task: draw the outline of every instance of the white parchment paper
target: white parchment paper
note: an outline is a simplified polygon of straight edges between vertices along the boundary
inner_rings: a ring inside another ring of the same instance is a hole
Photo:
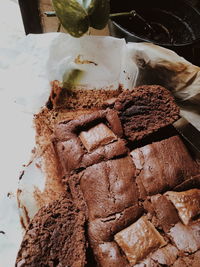
[[[4,46],[0,48],[0,123],[1,127],[0,144],[0,168],[1,172],[0,187],[0,267],[14,267],[15,259],[23,234],[20,226],[15,192],[18,186],[18,178],[23,164],[28,163],[34,143],[34,130],[32,126],[33,114],[39,111],[48,99],[51,89],[50,82],[56,79],[62,81],[64,74],[74,69],[81,69],[84,74],[79,82],[80,86],[86,89],[117,89],[120,83],[125,89],[131,89],[134,85],[147,84],[160,84],[171,90],[183,108],[182,113],[200,130],[200,68],[195,66],[171,51],[151,44],[143,43],[130,43],[126,44],[124,40],[111,37],[101,37],[87,36],[77,39],[63,33],[49,33],[47,34],[29,35],[8,48]],[[37,187],[42,190],[46,175],[37,174],[36,170],[30,164],[27,171],[20,183],[20,187],[28,192],[25,200],[32,217],[38,209],[31,195],[33,188]],[[30,182],[24,181],[28,175]]]

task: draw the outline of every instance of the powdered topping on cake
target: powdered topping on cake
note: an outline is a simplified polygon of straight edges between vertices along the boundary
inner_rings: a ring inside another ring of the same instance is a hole
[[[84,226],[85,228],[85,218],[83,212],[77,210],[73,202],[68,194],[63,195],[57,200],[48,205],[41,208],[29,225],[22,242],[20,250],[19,250],[16,262],[16,267],[31,266],[29,267],[44,266],[61,266],[84,267],[86,263],[86,243]]]

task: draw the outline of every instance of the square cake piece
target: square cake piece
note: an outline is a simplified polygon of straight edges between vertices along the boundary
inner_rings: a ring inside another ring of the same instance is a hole
[[[199,222],[186,226],[180,222],[170,229],[169,234],[170,238],[174,241],[173,242],[180,251],[187,253],[193,253],[200,249],[200,224]]]
[[[94,149],[99,147],[100,146],[105,145],[117,139],[116,135],[103,123],[99,123],[99,124],[89,129],[90,130],[82,131],[79,135],[79,136],[83,144],[88,151],[89,152],[90,152]]]
[[[126,155],[126,157],[119,158],[96,164],[89,167],[84,170],[77,175],[80,177],[80,187],[88,207],[88,211],[90,220],[93,220],[97,218],[104,218],[109,216],[114,213],[121,212],[126,208],[135,205],[137,202],[137,190],[135,182],[134,184],[135,174],[135,168],[130,157]]]
[[[115,240],[124,252],[128,259],[131,264],[133,265],[139,262],[147,257],[150,253],[163,246],[167,244],[166,243],[164,239],[159,233],[153,225],[152,223],[147,220],[146,216],[141,217],[141,218],[131,225],[123,230],[117,233],[114,238]]]

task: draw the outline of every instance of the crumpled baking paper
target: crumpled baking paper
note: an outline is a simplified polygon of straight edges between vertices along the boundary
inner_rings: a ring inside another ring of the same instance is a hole
[[[173,52],[155,45],[146,43],[130,43],[126,44],[124,40],[111,37],[85,36],[77,39],[63,33],[50,33],[46,34],[29,35],[8,48],[2,47],[0,51],[0,107],[1,111],[0,122],[1,127],[0,150],[1,167],[0,198],[0,267],[14,267],[15,260],[23,234],[19,220],[19,212],[16,201],[16,191],[18,187],[23,192],[21,202],[26,206],[31,219],[39,208],[34,198],[34,190],[44,191],[45,173],[37,169],[35,161],[40,159],[34,159],[32,163],[25,167],[25,174],[18,185],[18,179],[24,164],[29,162],[31,151],[35,146],[34,131],[32,124],[34,113],[38,112],[48,99],[51,90],[50,81],[55,80],[62,81],[63,75],[74,69],[79,69],[83,71],[83,75],[77,86],[87,89],[117,89],[120,84],[125,89],[131,89],[134,85],[147,84],[160,84],[171,90],[182,108],[182,113],[193,124],[200,129],[200,68],[193,65]]]

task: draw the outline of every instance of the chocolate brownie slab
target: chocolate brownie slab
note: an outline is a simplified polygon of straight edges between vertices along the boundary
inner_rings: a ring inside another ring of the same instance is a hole
[[[159,264],[155,259],[158,257],[162,258],[164,262],[169,262],[168,252],[173,252],[174,256],[170,263],[171,265],[176,259],[176,253],[180,251],[176,244],[169,243],[174,242],[173,235],[173,229],[177,230],[177,226],[181,223],[179,212],[167,195],[153,195],[159,193],[163,193],[188,179],[200,172],[198,166],[192,158],[179,137],[176,136],[138,148],[131,152],[126,148],[126,144],[121,137],[121,131],[116,131],[107,120],[102,120],[96,112],[94,117],[92,114],[86,115],[79,120],[67,122],[59,125],[56,129],[56,146],[60,142],[64,142],[74,134],[82,150],[81,163],[75,166],[71,163],[71,173],[74,173],[70,177],[68,169],[64,169],[64,174],[68,177],[67,181],[70,187],[73,198],[77,206],[85,212],[88,222],[88,237],[98,265],[103,267],[118,266],[130,266],[144,262],[146,260],[150,261],[148,266],[160,266],[162,259]],[[150,201],[152,212],[150,217],[148,212],[145,216],[139,197],[143,200],[147,198],[151,196]],[[69,153],[57,147],[58,156],[62,164],[67,161],[70,153],[75,153],[72,146]],[[89,158],[91,164],[82,165],[85,158]],[[119,149],[118,143],[122,144],[122,150]],[[104,151],[103,155],[99,156],[99,151]],[[196,227],[193,231],[191,235],[195,235]],[[113,150],[112,145],[117,145]],[[195,248],[199,248],[197,243]],[[154,255],[154,258],[150,257],[150,255]],[[115,112],[115,121],[117,116]],[[184,227],[183,231],[187,231]],[[143,195],[141,198],[141,191]]]
[[[75,208],[83,213],[87,226],[86,237],[89,241],[95,257],[97,266],[104,267],[126,267],[139,266],[146,267],[171,266],[178,263],[178,258],[188,259],[188,254],[195,255],[199,249],[199,225],[198,218],[199,192],[189,190],[188,186],[192,183],[195,190],[198,179],[193,182],[186,182],[192,180],[191,176],[199,174],[198,167],[189,154],[180,138],[176,136],[140,147],[130,153],[128,145],[130,140],[137,140],[171,123],[178,118],[179,110],[169,92],[158,86],[151,86],[148,93],[145,87],[122,93],[115,103],[115,110],[108,109],[87,113],[76,119],[64,120],[54,127],[53,143],[62,171],[63,182],[69,185]],[[74,248],[72,239],[66,239],[67,246]],[[191,210],[192,200],[197,204]],[[68,266],[72,266],[75,261],[65,264]],[[62,264],[55,261],[53,265],[58,266]],[[186,237],[183,243],[182,236]],[[181,202],[183,210],[179,207]],[[135,128],[134,133],[131,127]]]

